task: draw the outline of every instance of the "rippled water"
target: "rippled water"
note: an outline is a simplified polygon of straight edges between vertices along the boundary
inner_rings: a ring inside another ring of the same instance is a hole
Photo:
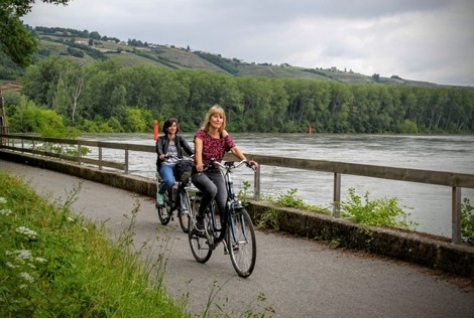
[[[234,140],[244,153],[334,161],[396,167],[445,171],[474,174],[474,136],[421,136],[377,135],[297,134],[231,134]],[[342,201],[347,200],[349,187],[355,188],[357,195],[362,196],[369,191],[369,199],[399,197],[399,205],[409,207],[406,211],[412,214],[410,219],[419,224],[417,230],[451,238],[451,187],[430,185],[347,175],[342,175]],[[329,207],[333,197],[333,173],[316,172],[263,166],[261,172],[261,186],[263,194],[276,196],[287,193],[291,189],[297,189],[297,193],[306,203]],[[152,178],[155,176],[155,154],[132,151],[129,156],[130,166],[130,173]],[[155,145],[152,134],[85,135],[84,139],[147,145]],[[251,172],[242,171],[242,175],[236,178],[236,184],[244,180],[252,181]],[[103,155],[123,162],[123,150]],[[462,198],[467,197],[474,203],[474,189],[462,189]],[[191,143],[193,134],[182,134]]]

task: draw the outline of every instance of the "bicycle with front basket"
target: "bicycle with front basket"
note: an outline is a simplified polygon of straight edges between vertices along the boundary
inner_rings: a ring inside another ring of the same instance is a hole
[[[193,196],[189,190],[195,190],[190,181],[191,169],[189,172],[185,172],[177,177],[175,174],[177,186],[175,192],[172,188],[167,190],[164,195],[164,205],[160,205],[156,201],[156,206],[159,219],[162,225],[167,225],[172,220],[174,220],[174,212],[177,211],[177,218],[178,216],[180,226],[183,232],[188,233],[190,226],[190,214],[192,207]],[[182,161],[189,161],[194,163],[193,156],[187,157],[176,158],[177,162]],[[160,174],[156,172],[157,182],[157,192],[163,181]],[[175,170],[177,165],[176,163]]]
[[[199,206],[203,192],[198,191],[191,211],[188,237],[192,253],[196,260],[201,263],[207,262],[218,245],[222,242],[224,243],[224,253],[229,254],[233,267],[239,276],[245,278],[251,275],[255,266],[256,260],[256,239],[253,224],[249,214],[242,204],[235,192],[232,176],[233,170],[242,166],[246,166],[255,169],[254,167],[249,165],[248,161],[233,162],[229,161],[223,163],[213,160],[204,169],[214,166],[220,168],[225,180],[226,188],[228,196],[226,207],[226,212],[227,220],[222,220],[218,221],[216,217],[217,211],[217,205],[214,199],[204,214],[204,233],[197,231],[194,227]]]

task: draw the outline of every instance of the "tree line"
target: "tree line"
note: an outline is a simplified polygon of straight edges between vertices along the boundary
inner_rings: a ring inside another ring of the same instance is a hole
[[[263,132],[288,133],[305,132],[310,126],[313,132],[328,133],[447,133],[466,134],[474,132],[474,92],[468,88],[451,88],[447,87],[431,88],[373,84],[346,84],[334,82],[302,79],[282,79],[243,77],[187,69],[173,70],[142,66],[124,67],[111,60],[99,61],[85,65],[75,60],[63,57],[50,57],[28,67],[22,79],[22,94],[26,100],[12,96],[6,101],[11,130],[25,132],[33,128],[25,123],[23,114],[29,106],[55,112],[67,126],[90,132],[149,132],[156,118],[161,125],[170,116],[178,118],[181,130],[190,132],[201,126],[203,118],[210,106],[217,103],[225,107],[229,131],[237,132]]]

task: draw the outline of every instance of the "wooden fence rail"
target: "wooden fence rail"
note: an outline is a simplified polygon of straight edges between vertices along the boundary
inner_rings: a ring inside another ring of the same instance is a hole
[[[343,174],[409,182],[439,185],[452,188],[452,243],[461,244],[461,194],[462,188],[474,188],[474,174],[466,174],[460,173],[390,167],[319,160],[313,160],[250,154],[246,154],[247,158],[256,160],[260,165],[264,165],[323,172],[329,172],[334,174],[333,210],[333,216],[339,217],[341,197],[341,179]],[[0,135],[0,149],[33,154],[81,163],[85,163],[98,166],[99,170],[105,167],[122,170],[127,174],[129,170],[129,152],[133,151],[155,153],[155,147],[151,145],[143,145],[70,139],[46,138],[13,134]],[[124,162],[106,161],[102,159],[103,149],[124,150]],[[81,150],[83,146],[98,147],[98,160],[81,156]],[[254,182],[254,195],[256,200],[260,200],[260,169],[255,171]],[[76,150],[75,155],[65,154],[65,150],[72,147]],[[234,160],[233,155],[229,154],[224,159]],[[25,145],[25,141],[29,141],[29,145]]]

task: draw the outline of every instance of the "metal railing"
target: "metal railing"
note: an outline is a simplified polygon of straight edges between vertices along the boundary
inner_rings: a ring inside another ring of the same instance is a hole
[[[246,154],[247,158],[255,160],[262,165],[323,172],[329,172],[334,174],[333,182],[334,186],[333,197],[333,216],[339,217],[341,197],[341,178],[343,174],[376,178],[445,186],[452,188],[452,243],[461,244],[461,188],[469,188],[474,189],[474,174],[468,174],[415,169],[402,168],[317,160]],[[121,170],[127,175],[129,171],[129,151],[155,153],[155,145],[142,145],[70,139],[46,138],[31,136],[5,134],[0,136],[1,143],[0,151],[5,150],[32,154],[65,160],[74,162],[78,164],[84,163],[97,166],[100,170],[104,167]],[[108,161],[103,159],[103,148],[124,151],[124,162]],[[81,155],[81,149],[84,146],[98,147],[98,159],[87,158]],[[254,173],[254,200],[260,200],[260,168]],[[64,153],[64,149],[73,147],[77,150],[74,155]],[[235,159],[231,153],[224,158],[230,160]],[[27,140],[30,145],[24,145]]]

